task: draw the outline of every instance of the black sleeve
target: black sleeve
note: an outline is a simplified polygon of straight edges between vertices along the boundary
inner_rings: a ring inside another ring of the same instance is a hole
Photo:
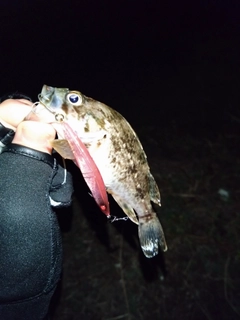
[[[62,249],[60,232],[56,216],[52,209],[49,195],[54,189],[54,196],[59,194],[55,189],[61,190],[59,182],[62,178],[62,170],[58,165],[56,159],[48,154],[14,144],[9,144],[0,156],[0,280],[0,319],[10,319],[9,315],[17,313],[19,318],[28,320],[39,319],[46,314],[52,293],[60,277],[62,260]],[[71,187],[66,187],[66,182],[64,189],[68,195],[64,198],[64,203],[69,203],[71,196]],[[61,201],[61,196],[54,198]]]

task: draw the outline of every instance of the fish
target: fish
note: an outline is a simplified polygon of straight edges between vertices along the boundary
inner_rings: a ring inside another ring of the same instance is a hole
[[[56,123],[52,123],[57,131],[58,135],[61,139],[53,141],[53,147],[58,153],[64,157],[71,152],[77,142],[71,141],[73,139],[66,135],[66,129],[71,129],[77,140],[82,141],[101,174],[107,193],[111,195],[131,221],[138,225],[138,233],[140,245],[144,255],[148,258],[152,258],[158,254],[160,248],[163,252],[167,250],[167,246],[163,229],[156,212],[153,208],[152,202],[161,207],[161,200],[159,188],[150,170],[146,155],[139,139],[137,135],[127,120],[117,111],[103,103],[86,96],[79,91],[53,87],[44,85],[40,94],[38,95],[39,103],[49,110],[55,117]]]

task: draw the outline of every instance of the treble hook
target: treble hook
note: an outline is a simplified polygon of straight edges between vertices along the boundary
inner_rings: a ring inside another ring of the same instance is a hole
[[[127,221],[128,219],[128,217],[119,217],[110,215],[109,217],[108,215],[109,222],[114,223],[112,222],[123,220],[123,221]]]

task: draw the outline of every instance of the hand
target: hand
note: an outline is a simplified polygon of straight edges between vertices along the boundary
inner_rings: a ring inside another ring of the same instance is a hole
[[[56,133],[52,125],[41,122],[31,121],[22,121],[18,126],[13,140],[12,143],[15,143],[21,145],[44,152],[51,154],[52,152],[52,147],[51,142],[55,139]]]
[[[46,152],[51,154],[52,150],[51,142],[55,139],[56,132],[52,126],[52,125],[42,122],[40,117],[33,119],[39,121],[34,121],[30,120],[24,121],[26,117],[31,111],[32,107],[32,103],[30,101],[23,99],[7,99],[0,104],[0,122],[6,127],[16,131],[15,136],[12,142],[21,145],[35,149],[39,151]]]

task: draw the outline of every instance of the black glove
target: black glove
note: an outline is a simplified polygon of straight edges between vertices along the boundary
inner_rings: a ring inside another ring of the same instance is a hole
[[[65,161],[62,159],[63,165],[61,165],[57,162],[55,163],[56,167],[52,182],[49,191],[50,202],[53,207],[61,208],[62,207],[69,206],[71,203],[71,198],[73,191],[73,187],[71,174],[67,171],[65,165]],[[39,160],[49,162],[52,166],[54,162],[53,157],[35,150],[14,144],[15,145],[9,145],[13,139],[15,132],[12,130],[7,128],[0,123],[0,153],[12,150],[11,152],[21,154],[27,156],[34,157]],[[58,162],[60,159],[58,156]],[[9,146],[6,148],[7,144]]]
[[[70,204],[73,190],[71,176],[57,161],[54,157],[46,153],[19,145],[11,143],[4,147],[0,156],[0,289],[0,319],[15,319],[17,314],[18,319],[30,320],[43,318],[47,313],[51,297],[60,278],[62,263],[62,253],[61,236],[56,215],[53,211],[51,205],[65,206]],[[6,137],[14,137],[11,131],[1,126],[0,135],[2,141],[6,142]]]
[[[12,130],[7,128],[0,123],[0,154],[2,150],[2,148],[3,148],[8,144],[12,142],[15,132]]]

